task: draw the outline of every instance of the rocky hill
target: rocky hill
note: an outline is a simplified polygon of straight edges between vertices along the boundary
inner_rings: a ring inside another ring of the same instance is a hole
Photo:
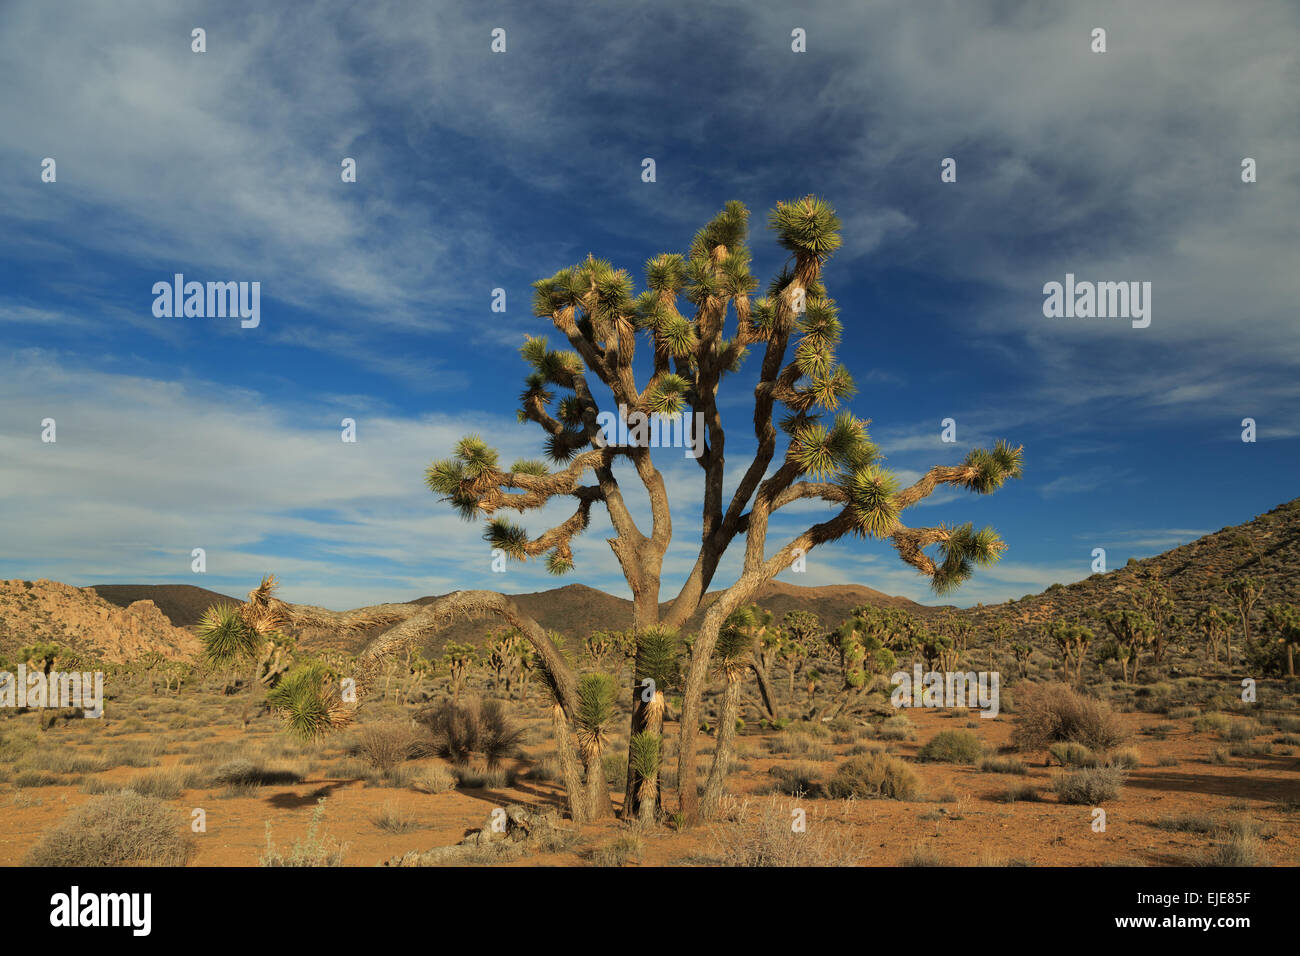
[[[1167,587],[1176,612],[1188,618],[1213,602],[1229,610],[1232,604],[1221,589],[1224,582],[1238,575],[1249,575],[1263,582],[1263,593],[1253,612],[1256,618],[1262,618],[1264,608],[1279,603],[1300,604],[1300,499],[1296,499],[1242,524],[1229,527],[1150,558],[1131,560],[1127,565],[1069,585],[1053,586],[1043,593],[1007,603],[973,608],[967,612],[979,626],[1003,620],[1022,633],[1052,619],[1078,620],[1090,612],[1134,607],[1133,591],[1143,577],[1157,573]]]
[[[90,658],[116,662],[128,661],[153,650],[171,659],[186,659],[199,653],[199,642],[191,632],[174,626],[151,600],[138,600],[123,608],[109,602],[88,588],[78,588],[48,580],[9,580],[0,582],[0,655],[14,659],[18,648],[38,643],[54,643]]]
[[[191,585],[97,585],[87,588],[112,604],[125,608],[137,601],[152,601],[175,627],[190,627],[197,624],[201,616],[208,607],[217,603],[242,603],[242,599],[233,598],[217,592]]]

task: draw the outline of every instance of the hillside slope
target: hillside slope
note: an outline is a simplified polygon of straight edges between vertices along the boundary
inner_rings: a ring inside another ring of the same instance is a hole
[[[136,601],[123,608],[109,602],[93,591],[47,580],[27,581],[0,581],[0,654],[12,658],[20,647],[49,642],[94,658],[115,662],[129,661],[153,650],[170,659],[187,659],[197,654],[200,648],[197,638],[188,631],[175,627],[151,600]]]

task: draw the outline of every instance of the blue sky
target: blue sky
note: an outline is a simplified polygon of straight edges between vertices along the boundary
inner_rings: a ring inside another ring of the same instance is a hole
[[[75,584],[180,582],[242,595],[265,570],[279,573],[287,599],[341,607],[481,586],[522,593],[557,585],[538,561],[493,574],[479,524],[465,524],[423,486],[423,468],[469,430],[488,436],[506,461],[540,455],[538,432],[515,423],[524,334],[558,334],[530,311],[530,283],[594,252],[642,279],[646,258],[687,247],[694,232],[730,198],[750,207],[755,272],[763,287],[785,258],[764,224],[774,202],[816,192],[842,217],[844,245],[824,273],[846,326],[840,356],[860,385],[851,407],[904,478],[1001,437],[1025,444],[1026,477],[988,498],[939,491],[909,521],[993,523],[1009,545],[1006,557],[947,600],[994,602],[1088,576],[1095,546],[1113,567],[1244,520],[1296,496],[1300,449],[1300,275],[1295,267],[1300,196],[1300,8],[1289,2],[1252,3],[1249,17],[1225,3],[626,3],[612,4],[322,4],[276,12],[251,3],[6,4],[0,12],[0,217],[0,577],[49,577]],[[857,583],[931,602],[927,585],[884,544],[846,541],[814,552],[797,584]],[[247,330],[231,319],[153,317],[151,287],[179,271],[189,279],[261,282],[261,326]],[[1153,283],[1152,322],[1044,318],[1042,286],[1065,277]],[[662,596],[672,596],[695,555],[700,469],[674,451],[661,462],[677,506]],[[598,516],[576,547],[575,581],[626,595]],[[750,376],[724,382],[730,474],[746,465]],[[811,503],[782,513],[770,539],[780,543],[822,517]],[[1259,182],[1241,183],[1241,158],[1257,159]],[[340,442],[341,418],[357,419],[358,443]],[[189,572],[193,547],[207,550],[207,574]],[[957,159],[957,183],[940,183],[942,158]],[[1107,29],[1107,53],[1089,51],[1092,28]],[[356,158],[358,182],[340,181],[342,157]],[[192,28],[207,30],[207,53],[190,52]],[[1242,418],[1258,421],[1258,442],[1240,441]],[[945,417],[957,420],[958,444],[938,438]],[[57,420],[57,443],[39,441],[44,417]],[[40,181],[43,158],[57,160],[57,183]],[[791,52],[792,29],[807,30],[807,53]],[[642,158],[656,159],[657,182],[641,182]],[[507,312],[490,311],[492,289],[506,289]],[[489,51],[495,27],[506,30],[507,52]],[[559,506],[525,522],[535,534]]]

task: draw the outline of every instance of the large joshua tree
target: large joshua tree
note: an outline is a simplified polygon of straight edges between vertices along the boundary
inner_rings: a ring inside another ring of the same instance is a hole
[[[812,196],[777,204],[768,222],[789,259],[761,297],[750,269],[747,208],[733,201],[697,233],[686,254],[661,254],[647,261],[645,290],[636,294],[630,274],[592,256],[535,284],[534,311],[568,341],[569,350],[552,350],[544,337],[529,337],[520,352],[531,369],[521,395],[519,418],[543,432],[547,461],[525,460],[504,467],[493,448],[474,435],[460,441],[451,456],[430,465],[426,482],[467,519],[488,519],[485,539],[514,559],[544,558],[550,571],[560,575],[574,568],[573,539],[587,528],[593,507],[604,508],[614,529],[609,544],[634,597],[634,630],[683,627],[699,607],[728,549],[744,551],[741,571],[708,607],[685,669],[678,750],[678,806],[687,820],[697,817],[696,767],[702,696],[711,674],[714,649],[724,622],[767,582],[818,546],[852,535],[886,540],[942,594],[1000,556],[1005,546],[993,530],[961,526],[909,527],[904,513],[945,484],[987,494],[1021,473],[1021,449],[1004,442],[970,452],[960,464],[934,466],[908,487],[884,467],[863,421],[840,407],[854,392],[853,379],[834,354],[843,329],[838,309],[823,283],[823,269],[840,244],[840,222],[827,202]],[[680,412],[704,423],[697,460],[705,481],[698,507],[699,547],[692,569],[661,615],[661,567],[673,533],[668,491],[638,416]],[[425,631],[463,613],[498,613],[520,631],[555,675],[559,701],[575,717],[577,679],[544,632],[508,599],[491,592],[459,592],[398,618],[390,606],[347,613],[355,623],[368,616],[400,622],[361,655],[362,671]],[[752,399],[753,449],[729,475],[719,390],[754,350],[760,362]],[[773,515],[785,507],[812,498],[828,505],[827,517],[775,546],[767,541]],[[507,519],[566,499],[573,509],[567,520],[536,535]],[[627,414],[631,444],[607,443],[600,416],[604,412]],[[649,501],[650,527],[639,525],[625,496],[635,484]],[[634,695],[633,727],[646,726],[641,695]],[[627,792],[640,793],[640,781],[629,778]],[[649,355],[637,356],[638,341],[644,341]]]

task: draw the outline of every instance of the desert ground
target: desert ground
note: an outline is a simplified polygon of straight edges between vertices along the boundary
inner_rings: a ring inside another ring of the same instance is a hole
[[[1150,685],[1107,687],[1125,741],[1111,761],[1126,768],[1119,792],[1104,801],[1105,831],[1095,831],[1092,801],[1069,803],[1053,784],[1071,771],[1048,753],[1015,749],[1017,684],[1003,693],[1003,713],[983,720],[976,711],[915,708],[826,721],[791,721],[782,729],[744,726],[737,737],[737,764],[718,820],[680,828],[669,814],[656,825],[611,819],[574,828],[562,820],[549,839],[508,856],[480,847],[456,860],[464,864],[697,866],[758,864],[1183,866],[1210,863],[1295,865],[1300,861],[1300,737],[1296,681],[1261,686],[1260,694],[1281,706],[1242,705],[1225,681],[1194,677]],[[227,696],[219,679],[198,680],[169,693],[146,673],[114,679],[102,719],[84,719],[68,711],[32,710],[0,721],[0,866],[55,862],[66,849],[75,813],[90,802],[128,789],[171,810],[158,839],[191,866],[250,866],[289,862],[370,866],[461,841],[467,831],[484,826],[498,807],[564,806],[544,705],[536,693],[506,703],[506,712],[522,733],[492,770],[475,758],[458,765],[435,755],[436,743],[415,718],[446,690],[406,685],[363,708],[357,724],[317,742],[303,744],[289,736],[251,688]],[[901,799],[835,798],[826,787],[850,757],[881,752],[899,758],[915,776],[914,790]],[[604,758],[616,809],[621,802],[627,739],[613,735]],[[979,750],[928,757],[923,746],[948,730],[974,734]],[[468,680],[461,698],[492,697],[491,676]],[[796,809],[807,815],[804,833],[790,827]],[[195,833],[195,812],[202,810],[203,828]]]

